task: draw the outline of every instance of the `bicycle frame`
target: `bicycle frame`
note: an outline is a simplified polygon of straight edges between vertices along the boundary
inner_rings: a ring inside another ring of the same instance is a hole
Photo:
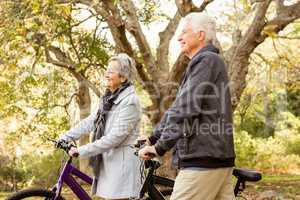
[[[79,199],[84,200],[92,200],[92,199],[87,193],[72,176],[73,175],[79,178],[85,182],[91,185],[93,181],[93,179],[87,175],[82,172],[72,165],[72,158],[70,157],[60,174],[59,178],[57,183],[52,190],[52,191],[56,193],[54,200],[57,200],[60,195],[63,184],[64,183],[69,186]]]
[[[160,200],[165,200],[164,195],[164,194],[155,187],[155,184],[157,184],[165,186],[170,187],[172,192],[172,190],[174,185],[174,180],[173,180],[163,177],[158,176],[154,174],[155,169],[157,169],[160,165],[155,160],[154,162],[150,160],[148,161],[144,161],[146,162],[149,170],[147,174],[147,176],[143,184],[143,186],[140,192],[140,198],[144,197],[145,193],[148,193],[148,195],[151,199]],[[234,175],[237,179],[234,190],[234,196],[238,196],[240,192],[242,192],[246,187],[245,183],[248,181],[251,182],[256,182],[260,180],[262,175],[258,172],[251,170],[241,169],[235,168],[232,175]]]
[[[153,174],[154,172],[154,168],[149,168],[149,171],[145,180],[142,188],[140,192],[140,198],[144,198],[143,197],[146,192],[148,192],[148,194],[151,199],[160,200],[165,200],[164,196],[163,195],[155,186],[155,184],[161,185],[173,188],[174,184],[174,180],[173,180],[163,177],[158,176]]]

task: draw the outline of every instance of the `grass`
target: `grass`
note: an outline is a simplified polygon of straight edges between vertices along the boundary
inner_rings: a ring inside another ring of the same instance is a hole
[[[8,197],[6,196],[10,193],[4,192],[0,192],[0,200],[4,200],[6,198],[4,197]]]
[[[259,194],[260,194],[267,191],[273,191],[277,193],[279,195],[285,198],[285,199],[290,198],[294,199],[295,197],[300,195],[300,189],[299,191],[300,185],[300,176],[298,175],[264,175],[261,181],[260,181],[256,183],[248,183],[247,186],[248,186],[247,191],[250,193],[255,194],[255,196],[259,196]]]
[[[247,195],[253,197],[250,199],[255,199],[262,193],[270,190],[274,191],[285,198],[286,199],[293,199],[297,196],[300,196],[300,175],[264,175],[262,180],[256,183],[247,183],[247,189],[246,187],[247,192],[245,192]],[[77,199],[72,193],[72,192],[68,190],[64,190],[63,192],[63,196],[64,196],[66,200],[73,200]],[[0,200],[4,200],[5,198],[9,193],[5,192],[0,192]],[[86,188],[86,192],[90,190],[90,188]],[[96,200],[100,200],[99,198]]]

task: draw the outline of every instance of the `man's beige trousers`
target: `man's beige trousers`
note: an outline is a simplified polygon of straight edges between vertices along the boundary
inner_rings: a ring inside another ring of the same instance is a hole
[[[205,170],[189,169],[180,170],[180,171],[175,180],[174,189],[170,200],[233,200],[234,198],[233,188],[232,181],[232,174],[233,168],[221,168]]]

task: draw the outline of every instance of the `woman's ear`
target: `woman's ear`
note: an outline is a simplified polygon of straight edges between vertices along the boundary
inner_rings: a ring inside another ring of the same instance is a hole
[[[121,76],[120,77],[121,83],[125,83],[127,80],[125,77]]]

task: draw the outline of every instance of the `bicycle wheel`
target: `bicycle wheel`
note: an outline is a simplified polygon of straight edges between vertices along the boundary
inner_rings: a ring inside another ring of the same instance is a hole
[[[173,189],[165,189],[160,191],[163,195],[164,196],[171,196],[171,195],[173,191]]]
[[[169,200],[171,196],[173,189],[162,189],[164,190],[160,190],[160,192],[166,200]],[[145,200],[156,200],[149,197],[146,197]]]
[[[44,189],[26,189],[15,193],[8,197],[6,200],[19,200],[23,199],[28,200],[49,200],[54,199],[55,195],[55,193],[51,191]],[[57,198],[60,200],[65,200],[61,197]]]

